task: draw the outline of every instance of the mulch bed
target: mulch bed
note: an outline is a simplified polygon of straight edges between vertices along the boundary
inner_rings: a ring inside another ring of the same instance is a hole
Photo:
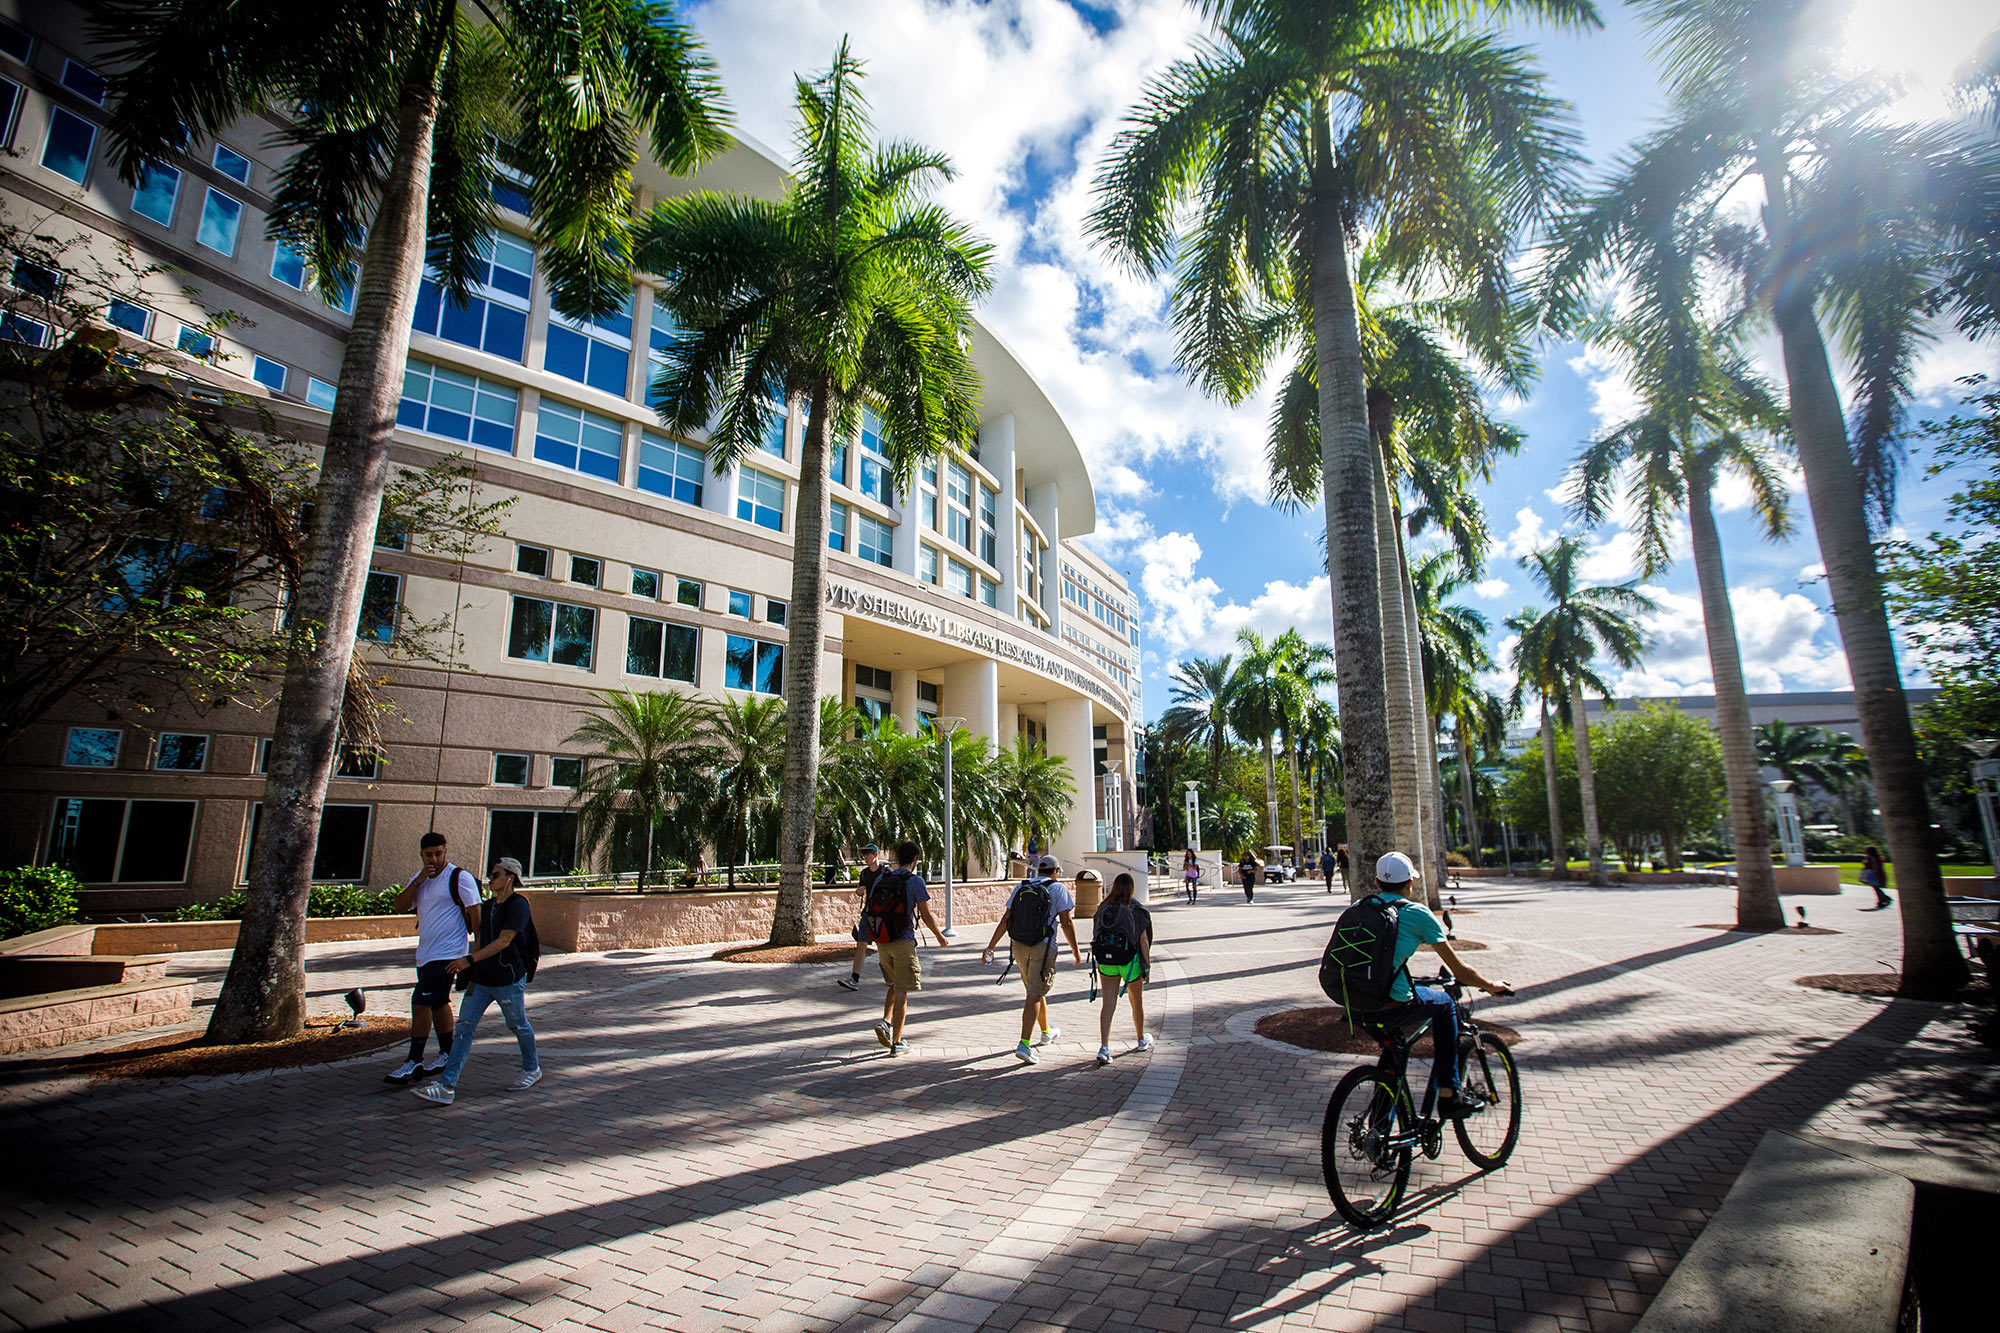
[[[1446,941],[1454,951],[1480,951],[1489,948],[1485,944],[1477,941],[1454,938]],[[1432,945],[1424,944],[1419,948],[1432,949]]]
[[[1894,972],[1848,974],[1817,974],[1796,978],[1794,985],[1850,995],[1890,998],[1897,994],[1901,979]],[[1969,983],[1949,1002],[1990,1006],[1994,999],[1988,983],[1983,980]]]
[[[821,943],[804,946],[774,946],[768,945],[740,946],[719,951],[711,956],[716,960],[735,963],[790,964],[808,963],[817,964],[850,960],[854,946],[852,942],[839,943]]]
[[[1836,935],[1843,932],[1836,929],[1809,925],[1804,927],[1790,926],[1768,931],[1741,931],[1732,923],[1706,923],[1694,925],[1687,928],[1732,933],[1783,935]]]
[[[406,1016],[364,1016],[362,1028],[343,1028],[341,1017],[323,1016],[308,1019],[304,1031],[298,1036],[274,1042],[210,1046],[199,1035],[161,1037],[119,1049],[79,1057],[64,1063],[66,1067],[99,1078],[166,1078],[239,1073],[316,1065],[360,1055],[408,1040],[410,1023]]]
[[[1380,1051],[1380,1044],[1364,1033],[1349,1028],[1342,1009],[1337,1006],[1316,1006],[1267,1015],[1258,1020],[1254,1029],[1257,1035],[1308,1050],[1375,1057]],[[1511,1047],[1518,1046],[1523,1039],[1517,1031],[1505,1026],[1481,1022],[1481,1031],[1492,1031]],[[1413,1057],[1429,1059],[1433,1050],[1428,1033],[1413,1048]]]

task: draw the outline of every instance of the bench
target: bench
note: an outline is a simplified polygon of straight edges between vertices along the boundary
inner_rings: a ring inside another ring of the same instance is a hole
[[[1981,940],[2000,940],[2000,899],[1992,899],[1959,897],[1947,899],[1954,935],[1970,955],[1976,956]]]

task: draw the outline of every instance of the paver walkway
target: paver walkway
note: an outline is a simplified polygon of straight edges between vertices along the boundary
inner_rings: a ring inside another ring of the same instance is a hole
[[[1035,1068],[1011,1059],[1020,987],[978,964],[979,927],[951,951],[924,950],[927,987],[912,1003],[911,1055],[892,1059],[872,1041],[880,978],[854,997],[832,985],[839,968],[731,966],[692,950],[549,957],[531,1007],[549,1077],[529,1094],[507,1094],[513,1043],[491,1015],[454,1107],[436,1110],[378,1082],[394,1054],[310,1070],[155,1084],[52,1078],[29,1063],[0,1064],[0,1323],[38,1328],[80,1319],[104,1328],[633,1329],[1625,1328],[1637,1317],[1767,1128],[1788,1127],[2000,1161],[1993,1120],[2000,1078],[1959,1011],[1798,990],[1796,975],[1884,970],[1896,958],[1896,915],[1861,911],[1861,897],[1803,900],[1833,935],[1740,936],[1689,927],[1730,919],[1730,891],[1713,888],[1564,889],[1504,883],[1464,891],[1459,934],[1489,944],[1477,966],[1522,990],[1481,1010],[1523,1032],[1524,1134],[1512,1163],[1491,1177],[1471,1173],[1454,1145],[1417,1167],[1412,1204],[1390,1229],[1358,1237],[1333,1214],[1319,1176],[1317,1128],[1331,1083],[1355,1058],[1313,1054],[1256,1038],[1257,1014],[1322,1000],[1312,968],[1337,906],[1310,884],[1155,905],[1162,947],[1147,1005],[1162,1044],[1140,1057],[1121,1011],[1112,1068],[1094,1066],[1095,1010],[1067,966],[1057,985],[1061,1043]],[[315,946],[316,1008],[356,981],[377,981],[370,1008],[400,1009],[407,944]]]

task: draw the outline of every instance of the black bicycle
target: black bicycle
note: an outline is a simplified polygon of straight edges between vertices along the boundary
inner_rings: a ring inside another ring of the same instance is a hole
[[[1435,1114],[1436,1085],[1429,1079],[1420,1108],[1412,1097],[1406,1073],[1412,1046],[1430,1025],[1428,1019],[1410,1030],[1360,1024],[1383,1045],[1377,1064],[1351,1070],[1338,1084],[1327,1107],[1322,1132],[1322,1166],[1330,1195],[1342,1217],[1364,1231],[1381,1225],[1403,1200],[1416,1151],[1435,1161],[1442,1151],[1443,1124]],[[1504,1166],[1518,1142],[1521,1120],[1518,1074],[1509,1050],[1497,1035],[1479,1029],[1464,1003],[1459,1004],[1462,1088],[1476,1093],[1488,1103],[1484,1109],[1451,1121],[1457,1140],[1468,1158],[1484,1172]],[[1434,981],[1459,1002],[1463,988],[1446,972]]]

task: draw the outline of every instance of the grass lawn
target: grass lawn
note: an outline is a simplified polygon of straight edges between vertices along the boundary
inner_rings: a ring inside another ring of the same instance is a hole
[[[1945,863],[1940,866],[1942,876],[1991,876],[1995,873],[1992,866],[1985,864]],[[1860,860],[1836,862],[1840,866],[1842,883],[1859,885]],[[1891,889],[1895,884],[1895,868],[1892,864],[1888,868]],[[1815,864],[1828,864],[1823,862]]]

